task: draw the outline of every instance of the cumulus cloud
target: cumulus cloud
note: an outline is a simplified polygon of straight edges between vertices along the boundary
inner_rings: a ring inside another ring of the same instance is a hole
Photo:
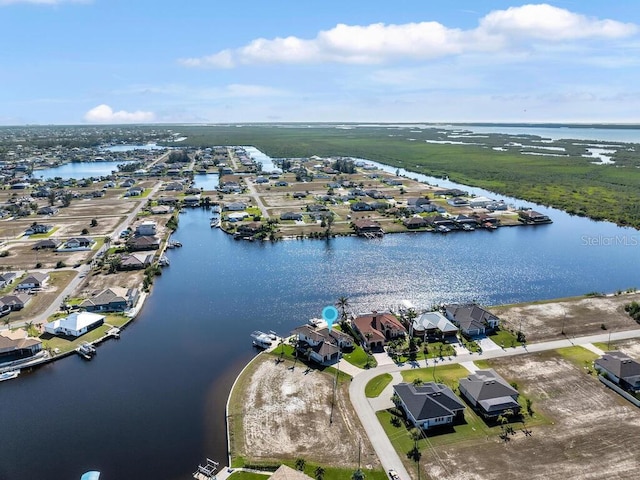
[[[154,121],[155,116],[152,112],[142,111],[128,112],[123,110],[115,111],[108,105],[102,104],[91,109],[85,114],[84,119],[86,122],[93,123],[103,123],[107,124],[114,123],[144,123]]]
[[[25,4],[48,5],[58,5],[64,3],[89,3],[91,0],[0,0],[0,6],[4,6],[18,4]]]
[[[613,39],[632,36],[638,32],[638,25],[613,20],[592,18],[547,4],[536,4],[493,11],[481,18],[476,28],[467,30],[449,28],[437,22],[408,23],[399,25],[378,23],[364,26],[339,24],[330,30],[320,31],[314,39],[305,39],[292,36],[272,39],[259,38],[242,47],[222,50],[209,56],[181,59],[180,63],[189,67],[233,68],[239,65],[262,64],[290,64],[330,62],[356,64],[380,64],[403,59],[424,60],[477,52],[495,52],[504,50],[517,41],[555,42],[588,39]]]

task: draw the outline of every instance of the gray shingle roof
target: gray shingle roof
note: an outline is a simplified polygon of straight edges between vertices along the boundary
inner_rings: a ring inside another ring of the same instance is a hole
[[[446,385],[432,382],[419,386],[415,386],[410,383],[401,383],[394,386],[394,390],[404,403],[411,414],[417,421],[421,421],[446,416],[454,415],[456,411],[464,409],[465,405],[462,402]]]
[[[475,373],[470,375],[465,379],[461,379],[459,382],[460,387],[465,389],[469,395],[477,402],[494,399],[501,399],[505,397],[518,396],[518,391],[512,387],[492,369],[488,370],[479,370]]]
[[[628,383],[636,383],[637,377],[640,377],[640,363],[623,353],[619,351],[609,351],[600,358],[595,361],[596,365],[605,369],[617,377],[630,382]]]

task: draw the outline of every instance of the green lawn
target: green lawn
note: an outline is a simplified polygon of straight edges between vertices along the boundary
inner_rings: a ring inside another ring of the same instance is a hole
[[[561,357],[566,359],[570,361],[575,365],[581,369],[591,365],[598,357],[598,355],[580,346],[575,346],[571,347],[568,347],[555,350]]]
[[[370,398],[374,398],[379,396],[382,392],[392,380],[392,374],[386,373],[375,377],[368,382],[365,388],[365,393],[366,397]]]
[[[610,342],[612,343],[606,342],[594,342],[593,345],[598,348],[604,352],[616,350],[617,346],[615,342]]]
[[[57,231],[61,227],[55,227],[50,230],[50,231],[46,233],[36,234],[29,235],[30,240],[31,239],[42,239],[50,237],[51,235]]]
[[[325,480],[345,480],[350,479],[355,469],[337,468],[325,465],[321,465],[325,470],[323,478]],[[381,470],[370,470],[365,468],[361,468],[365,475],[366,480],[389,480],[385,472]],[[305,462],[304,473],[310,477],[315,479],[315,471],[319,464]],[[267,476],[255,477],[251,476],[245,477],[240,476],[236,477],[237,472],[230,477],[232,479],[247,479],[266,480]],[[295,461],[281,461],[288,466],[295,469]],[[273,462],[270,462],[269,466],[274,467]],[[252,474],[256,476],[260,474]]]
[[[469,371],[459,364],[451,364],[453,365],[433,366],[424,368],[401,371],[404,382],[412,382],[416,379],[420,379],[424,382],[434,381],[434,379],[447,385],[453,389],[457,388],[458,380],[468,375]]]
[[[53,349],[57,348],[61,351],[58,353],[65,353],[73,350],[79,346],[82,342],[92,342],[104,336],[113,326],[120,327],[131,320],[130,318],[116,314],[108,314],[105,319],[105,323],[98,327],[77,338],[54,336],[47,333],[41,334],[39,338],[43,341],[44,347]],[[59,314],[54,317],[66,316],[63,314]]]
[[[268,478],[268,476],[263,474],[259,474],[250,472],[242,472],[234,472],[229,478],[233,480],[264,480]]]
[[[351,352],[343,354],[343,358],[353,365],[362,369],[367,368],[372,368],[378,365],[374,357],[367,354],[360,346],[356,346]]]
[[[506,330],[501,329],[492,334],[488,337],[495,343],[503,348],[507,348],[511,347],[522,346],[521,342],[518,342],[515,335],[510,332]]]
[[[418,362],[426,359],[432,359],[451,356],[455,356],[455,350],[453,346],[449,344],[441,342],[423,342],[417,349],[415,360]],[[409,361],[409,356],[405,354],[400,354],[396,356],[396,362],[403,363]],[[398,349],[408,349],[408,341],[407,341]],[[426,355],[424,349],[426,345],[427,351]]]

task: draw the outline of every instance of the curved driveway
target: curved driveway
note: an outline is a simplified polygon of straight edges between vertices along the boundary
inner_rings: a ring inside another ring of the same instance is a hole
[[[404,465],[376,416],[374,405],[381,403],[375,399],[368,399],[365,395],[365,387],[371,379],[384,373],[393,373],[422,367],[417,362],[409,364],[385,364],[369,370],[360,370],[356,373],[357,368],[341,360],[340,369],[354,375],[349,390],[350,399],[357,414],[385,471],[392,469],[396,470],[402,480],[407,480],[411,478]],[[622,340],[640,337],[640,329],[626,331],[615,332],[537,343],[530,345],[504,349],[500,348],[487,351],[481,354],[464,354],[437,360],[439,365],[456,364],[466,362],[472,362],[477,359],[486,359],[540,352],[579,345],[589,345],[595,342],[604,342]],[[431,359],[428,365],[434,365]]]

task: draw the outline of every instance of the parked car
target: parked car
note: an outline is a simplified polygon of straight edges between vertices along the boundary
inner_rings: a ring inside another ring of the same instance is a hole
[[[389,476],[392,480],[400,480],[400,478],[396,471],[392,469],[391,468],[388,472]]]

